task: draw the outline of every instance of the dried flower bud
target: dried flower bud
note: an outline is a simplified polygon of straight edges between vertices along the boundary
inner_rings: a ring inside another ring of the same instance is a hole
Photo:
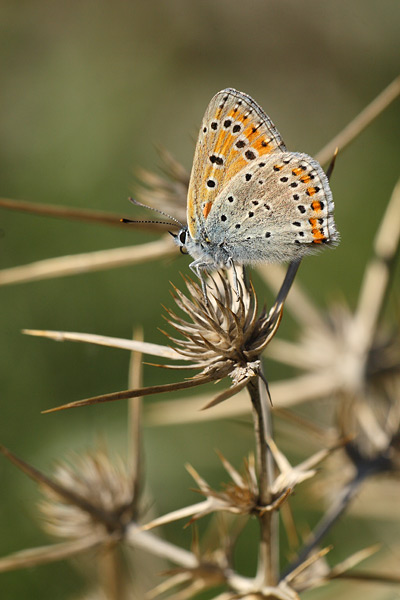
[[[53,479],[58,486],[68,493],[62,494],[47,486],[43,488],[47,499],[40,503],[40,507],[45,517],[46,529],[55,536],[73,539],[84,537],[105,528],[109,531],[122,532],[126,524],[133,519],[132,483],[121,459],[114,465],[105,451],[98,450],[74,456],[69,462],[61,462],[57,465]],[[76,502],[76,496],[83,500],[80,504]],[[69,498],[68,491],[72,493]]]

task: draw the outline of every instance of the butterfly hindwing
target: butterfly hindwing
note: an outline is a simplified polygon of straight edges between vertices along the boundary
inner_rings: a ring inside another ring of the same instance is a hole
[[[270,154],[258,159],[234,176],[227,189],[222,189],[215,199],[207,220],[207,234],[217,246],[221,244],[236,263],[244,263],[264,261],[271,262],[289,261],[313,252],[324,244],[334,244],[339,240],[333,217],[334,206],[328,180],[319,163],[306,154],[284,152]]]

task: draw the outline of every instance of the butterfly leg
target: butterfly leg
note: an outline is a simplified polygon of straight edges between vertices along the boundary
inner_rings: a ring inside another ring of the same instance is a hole
[[[230,256],[226,264],[230,268],[232,268],[233,278],[233,286],[237,295],[237,298],[240,299],[240,294],[238,277],[235,265],[233,260]]]
[[[207,263],[205,263],[200,260],[196,260],[190,264],[189,267],[196,275],[199,279],[201,283],[202,290],[204,298],[206,304],[208,304],[207,291],[207,286],[203,277],[202,272],[207,267]]]
[[[240,278],[243,283],[244,289],[249,293],[251,289],[250,282],[249,284],[249,279],[247,271],[245,265],[241,265],[241,276]]]

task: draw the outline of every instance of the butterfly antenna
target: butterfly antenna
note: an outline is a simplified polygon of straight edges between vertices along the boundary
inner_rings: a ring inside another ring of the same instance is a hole
[[[146,220],[133,220],[125,218],[121,218],[120,221],[121,223],[146,224],[160,224],[172,226],[175,226],[175,223],[171,222],[164,221]]]
[[[331,177],[335,164],[339,149],[340,148],[336,147],[330,163],[327,170],[326,175],[329,181]]]
[[[129,201],[133,204],[153,211],[166,217],[170,219],[176,223],[180,225],[181,228],[184,228],[184,224],[174,217],[168,214],[161,210],[144,204],[131,197],[129,197]],[[142,221],[146,223],[149,223],[154,221]],[[136,221],[130,221],[133,222],[138,222]]]

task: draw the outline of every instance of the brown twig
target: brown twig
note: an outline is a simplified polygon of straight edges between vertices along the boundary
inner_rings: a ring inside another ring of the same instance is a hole
[[[76,408],[84,406],[88,406],[94,404],[109,402],[155,394],[170,392],[195,387],[215,380],[212,376],[203,376],[180,382],[151,386],[144,388],[126,390],[97,396],[72,402],[46,410],[42,411],[42,414],[50,413],[72,408]]]
[[[371,347],[385,304],[394,270],[395,259],[399,252],[400,240],[400,179],[394,189],[374,241],[374,257],[367,266],[360,291],[356,317],[363,338],[361,341],[364,348]]]
[[[321,541],[347,508],[359,490],[366,477],[369,472],[364,471],[357,473],[355,477],[344,487],[338,497],[324,515],[313,531],[306,540],[295,560],[288,566],[283,575],[284,577],[293,572],[305,561],[312,551],[319,546]]]
[[[142,484],[142,398],[138,397],[129,399],[128,408],[128,459],[130,463],[132,483],[132,503],[133,515],[136,516]],[[129,369],[129,387],[133,389],[142,387],[142,356],[141,352],[133,351],[131,355]],[[142,329],[136,329],[134,333],[133,339],[143,343],[143,333]]]
[[[0,285],[5,285],[72,275],[101,270],[105,268],[115,268],[138,263],[142,264],[147,261],[161,259],[176,252],[169,238],[164,238],[155,241],[138,245],[65,256],[41,260],[36,262],[7,269],[0,271]]]
[[[322,164],[329,162],[338,147],[340,152],[348,145],[371,123],[400,95],[400,76],[398,76],[364,109],[337,135],[321,150],[316,154],[315,158]]]
[[[115,226],[126,229],[128,224],[121,222],[121,216],[106,212],[55,205],[50,204],[36,203],[20,200],[5,198],[0,198],[0,207],[15,211],[42,216],[52,217],[94,224],[99,224]],[[160,223],[140,223],[140,231],[165,232],[166,226]],[[133,223],[134,227],[138,224]]]
[[[266,440],[271,436],[271,423],[269,403],[266,398],[262,398],[260,391],[260,385],[264,385],[260,378],[253,378],[247,385],[253,408],[253,417],[256,441],[259,487],[259,503],[263,506],[269,505],[272,501],[271,490],[272,465],[271,454]],[[274,513],[266,510],[259,518],[260,529],[259,558],[257,574],[258,583],[262,585],[275,585],[277,578],[276,551],[277,538],[273,536],[274,528]]]

